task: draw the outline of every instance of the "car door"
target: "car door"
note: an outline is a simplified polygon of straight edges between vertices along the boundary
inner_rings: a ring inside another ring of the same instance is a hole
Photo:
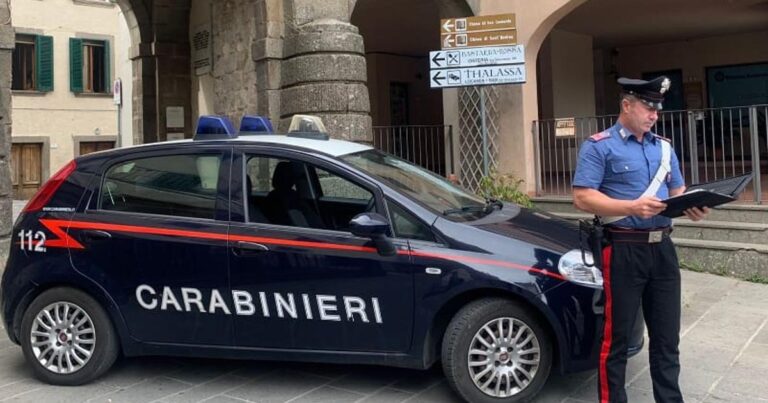
[[[246,347],[360,351],[404,352],[410,347],[413,322],[413,269],[407,252],[387,257],[378,254],[370,239],[354,236],[344,228],[349,224],[340,220],[351,214],[378,207],[381,194],[375,184],[336,167],[326,160],[296,155],[285,151],[251,148],[235,156],[231,192],[233,211],[230,238],[230,265],[235,311],[235,345]],[[345,205],[338,213],[320,207],[331,199],[335,205]],[[407,251],[407,242],[396,242],[396,248]],[[283,196],[275,196],[282,189]]]
[[[70,223],[69,234],[83,247],[72,249],[72,261],[76,269],[100,285],[118,305],[132,337],[143,342],[184,343],[203,345],[230,345],[232,340],[232,315],[224,300],[229,294],[227,235],[229,166],[231,162],[231,150],[220,148],[197,146],[183,151],[157,151],[133,153],[105,164],[101,177],[84,209],[78,210]]]

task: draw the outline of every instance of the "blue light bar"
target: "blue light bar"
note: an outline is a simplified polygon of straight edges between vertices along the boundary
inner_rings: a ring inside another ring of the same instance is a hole
[[[239,132],[242,134],[256,134],[261,133],[266,134],[274,132],[273,127],[269,119],[261,116],[253,115],[244,115],[241,121]]]
[[[233,138],[237,137],[233,124],[226,116],[207,115],[199,117],[195,134],[193,140],[208,140]]]

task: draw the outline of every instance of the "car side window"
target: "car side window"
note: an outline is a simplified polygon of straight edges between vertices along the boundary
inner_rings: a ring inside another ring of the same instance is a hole
[[[215,215],[215,207],[218,179],[221,160],[221,155],[210,155],[190,154],[188,155],[170,155],[137,159],[112,166],[105,174],[100,193],[99,209],[103,210],[213,219]]]
[[[343,231],[347,231],[350,219],[368,208],[375,209],[373,193],[349,180],[326,170],[301,161],[267,156],[250,155],[246,157],[245,180],[245,191],[249,222]]]
[[[425,241],[436,242],[436,238],[429,227],[409,212],[396,203],[386,199],[387,206],[391,217],[395,237]]]

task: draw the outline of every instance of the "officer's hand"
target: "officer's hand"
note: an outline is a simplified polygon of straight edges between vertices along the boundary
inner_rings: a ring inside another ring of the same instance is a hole
[[[707,207],[703,207],[700,209],[696,207],[685,210],[684,209],[684,213],[690,220],[694,221],[698,221],[703,219],[710,213],[710,209]]]
[[[647,219],[656,216],[666,208],[666,204],[662,202],[659,198],[651,196],[652,197],[642,197],[633,201],[632,208],[632,215]]]

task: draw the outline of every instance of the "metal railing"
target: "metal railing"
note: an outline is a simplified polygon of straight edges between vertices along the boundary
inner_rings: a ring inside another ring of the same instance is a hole
[[[410,125],[406,126],[373,126],[373,139],[374,147],[419,165],[442,176],[453,172],[453,138],[451,125]]]
[[[707,182],[752,172],[754,177],[750,188],[742,197],[743,201],[751,200],[759,205],[768,195],[763,194],[763,189],[768,181],[768,104],[751,106],[662,112],[652,131],[671,140],[680,164],[681,170],[688,184]],[[549,119],[534,122],[537,188],[537,195],[571,195],[571,185],[580,146],[587,137],[611,127],[615,123],[617,115],[567,119]]]

